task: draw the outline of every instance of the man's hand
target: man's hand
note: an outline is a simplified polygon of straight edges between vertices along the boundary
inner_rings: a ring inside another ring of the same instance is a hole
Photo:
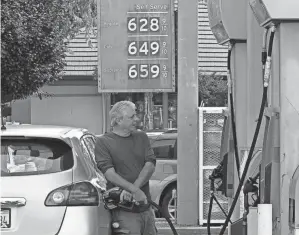
[[[136,201],[135,204],[138,205],[141,203],[147,204],[148,202],[147,203],[147,198],[143,191],[141,189],[137,189],[133,194],[133,197],[135,200]]]
[[[120,196],[120,202],[126,201],[129,202],[133,201],[133,195],[129,192],[125,190],[123,190]]]

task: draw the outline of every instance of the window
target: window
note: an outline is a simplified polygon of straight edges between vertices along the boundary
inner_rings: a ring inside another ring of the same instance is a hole
[[[85,136],[83,140],[86,145],[87,148],[90,154],[90,155],[94,162],[95,162],[95,142],[94,137],[90,136]]]
[[[176,139],[161,139],[152,142],[152,147],[154,151],[156,158],[161,159],[177,159],[177,156],[176,151],[177,153],[176,146]]]
[[[74,163],[71,147],[64,142],[60,140],[51,139],[43,138],[21,139],[8,139],[2,138],[1,143],[1,172],[2,176],[9,176],[32,175],[52,173],[64,171],[72,168]]]
[[[92,163],[95,170],[95,174],[97,175],[97,182],[96,182],[100,188],[105,189],[106,187],[106,180],[102,172],[98,169],[95,158],[95,137],[91,135],[85,135],[81,140],[81,146],[83,150],[84,155],[88,157],[88,158],[91,162]]]
[[[92,158],[91,157],[87,147],[86,144],[82,138],[80,142],[80,144],[82,149],[83,155],[84,153],[84,158],[86,158],[86,159],[91,161]]]

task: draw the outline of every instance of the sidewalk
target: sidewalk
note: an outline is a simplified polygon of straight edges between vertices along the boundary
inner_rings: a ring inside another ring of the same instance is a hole
[[[206,227],[194,226],[190,226],[176,225],[177,224],[174,225],[179,235],[208,235]],[[158,235],[171,235],[173,234],[168,224],[165,220],[157,219],[156,224],[158,231]],[[221,227],[212,227],[211,230],[211,235],[217,235],[220,233]],[[227,231],[226,230],[225,235],[227,235]]]

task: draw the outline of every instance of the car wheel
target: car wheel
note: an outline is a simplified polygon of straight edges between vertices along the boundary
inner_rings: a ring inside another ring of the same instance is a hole
[[[172,219],[175,219],[176,215],[176,209],[177,211],[176,204],[176,200],[173,196],[172,190],[176,190],[176,186],[174,186],[174,185],[167,189],[167,190],[163,198],[161,205],[163,212],[164,215],[167,216]]]

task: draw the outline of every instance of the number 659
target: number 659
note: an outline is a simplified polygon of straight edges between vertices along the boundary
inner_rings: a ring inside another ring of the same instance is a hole
[[[138,79],[136,78],[145,79],[155,79],[160,77],[160,65],[156,64],[138,64],[140,65],[134,64],[130,64],[128,67],[128,75],[129,79]]]

